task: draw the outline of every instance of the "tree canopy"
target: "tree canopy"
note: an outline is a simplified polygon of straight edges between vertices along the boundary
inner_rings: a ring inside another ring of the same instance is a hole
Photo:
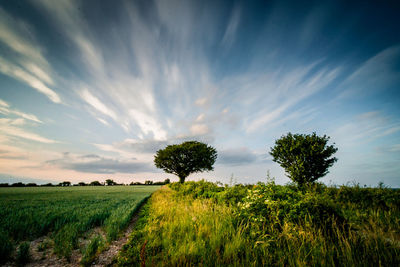
[[[156,167],[164,170],[165,172],[174,174],[178,176],[181,183],[185,181],[186,177],[193,173],[213,170],[213,165],[216,161],[217,155],[216,149],[203,143],[195,141],[188,141],[178,145],[169,145],[165,148],[157,151],[154,161]]]
[[[332,145],[328,145],[329,137],[325,136],[317,136],[315,132],[309,135],[303,134],[293,134],[289,132],[288,134],[275,141],[275,146],[271,148],[270,154],[273,156],[273,161],[279,163],[285,170],[288,177],[300,185],[307,183],[313,182],[324,176],[328,173],[328,168],[332,166],[338,159],[334,157],[330,157],[339,150]]]

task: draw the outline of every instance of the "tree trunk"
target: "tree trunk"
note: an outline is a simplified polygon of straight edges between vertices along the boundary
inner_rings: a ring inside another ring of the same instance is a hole
[[[179,177],[179,181],[180,183],[184,183],[186,177],[180,176]]]

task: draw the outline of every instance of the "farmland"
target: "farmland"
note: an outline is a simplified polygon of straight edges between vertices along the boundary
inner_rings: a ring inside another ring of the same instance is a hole
[[[116,266],[327,266],[398,266],[400,262],[400,191],[384,187],[366,188],[357,185],[332,187],[317,183],[302,188],[294,184],[277,185],[272,180],[267,183],[260,183],[253,185],[223,185],[205,181],[174,183],[163,187],[155,186],[111,186],[6,188],[0,189],[1,211],[1,259],[12,256],[18,264],[29,261],[29,254],[39,250],[65,259],[57,265],[91,265],[97,256],[130,225],[125,234],[129,239],[125,240],[114,260],[109,262]],[[142,201],[152,195],[137,215],[135,223],[130,224],[133,215]],[[68,261],[77,250],[80,254],[79,261]],[[39,246],[33,246],[31,240],[40,240]]]
[[[80,247],[79,238],[85,238],[90,239],[86,248],[81,248],[85,257],[85,253],[96,253],[88,250],[94,245],[98,247],[117,238],[119,234],[129,223],[139,204],[160,186],[86,186],[84,187],[52,187],[0,188],[0,257],[4,262],[12,255],[19,244],[27,244],[23,242],[35,240],[40,237],[47,236],[46,241],[38,248],[43,250],[50,246],[56,255],[68,259],[73,251]],[[100,228],[104,237],[91,233],[94,228]],[[94,255],[86,255],[88,259]],[[18,251],[17,256],[22,252]]]

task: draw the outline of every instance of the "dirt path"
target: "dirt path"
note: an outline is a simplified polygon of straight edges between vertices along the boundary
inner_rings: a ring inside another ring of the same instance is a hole
[[[133,229],[138,218],[139,218],[139,214],[141,210],[141,206],[137,213],[133,216],[131,221],[129,225],[120,238],[112,242],[111,243],[96,259],[92,265],[97,267],[104,266],[111,266],[114,258],[118,253],[121,249],[124,244],[126,244]]]
[[[60,258],[53,253],[51,246],[40,250],[39,252],[39,247],[45,242],[51,243],[52,241],[47,237],[41,237],[31,242],[30,247],[30,251],[31,259],[29,263],[24,266],[37,267],[41,266],[54,267],[62,267],[66,266],[71,267],[80,266],[80,262],[82,257],[81,249],[77,249],[72,252],[69,263],[65,258]],[[142,208],[146,201],[144,201],[132,218],[128,226],[122,234],[120,238],[111,242],[108,247],[97,256],[91,266],[112,266],[113,260],[124,244],[126,244],[138,218]],[[85,247],[89,241],[89,239],[80,239],[79,242],[81,248]],[[12,267],[17,266],[15,262],[9,262],[0,266],[3,267],[8,266]],[[101,229],[102,228],[91,229],[98,234],[105,236]]]

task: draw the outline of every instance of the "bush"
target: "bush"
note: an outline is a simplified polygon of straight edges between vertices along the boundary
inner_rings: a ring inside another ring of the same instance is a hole
[[[240,213],[243,218],[247,218],[251,221],[259,223],[259,222],[272,225],[279,228],[286,223],[301,223],[309,221],[316,227],[329,231],[334,224],[345,225],[345,219],[340,210],[331,199],[320,194],[309,190],[302,190],[287,186],[280,186],[273,183],[265,184],[259,183],[250,190],[248,194],[239,205],[240,209]]]
[[[187,182],[183,184],[181,183],[175,183],[169,184],[170,188],[176,191],[179,196],[184,196],[189,195],[194,198],[211,198],[216,197],[218,192],[221,192],[225,189],[222,187],[220,187],[214,183],[203,180],[197,182],[191,181]]]

